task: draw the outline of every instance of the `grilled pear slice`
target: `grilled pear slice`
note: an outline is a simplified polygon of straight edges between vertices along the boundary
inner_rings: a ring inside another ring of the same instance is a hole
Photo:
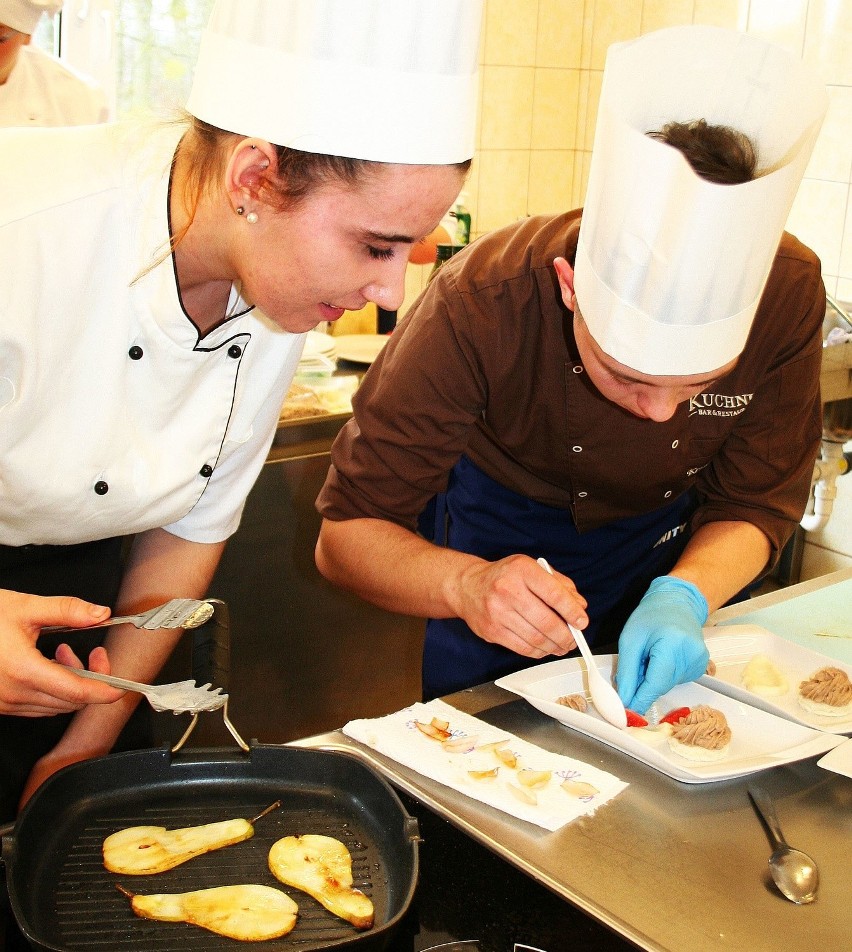
[[[130,875],[143,875],[164,872],[184,863],[196,856],[249,839],[254,835],[254,826],[247,819],[231,819],[214,823],[172,830],[157,826],[141,826],[126,828],[108,836],[103,842],[103,858],[106,869],[112,872]]]
[[[284,837],[273,844],[268,857],[269,867],[274,876],[282,882],[309,894],[335,915],[351,923],[357,930],[371,929],[374,921],[374,908],[370,899],[361,891],[352,887],[351,857],[345,845],[338,840],[324,835],[308,834]]]
[[[190,892],[171,894],[133,895],[121,890],[131,897],[131,909],[139,917],[168,922],[185,922],[233,939],[244,941],[262,941],[287,935],[296,926],[298,905],[281,890],[264,885],[244,884],[209,888]]]

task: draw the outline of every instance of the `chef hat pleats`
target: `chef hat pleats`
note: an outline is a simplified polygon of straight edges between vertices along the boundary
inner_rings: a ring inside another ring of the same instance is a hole
[[[420,164],[452,164],[470,159],[474,153],[482,0],[440,0],[439,4],[418,0],[217,0],[202,39],[188,110],[193,115],[217,127],[304,151],[395,163]]]
[[[607,354],[631,368],[652,375],[694,375],[718,369],[734,359],[744,347],[780,238],[827,108],[826,89],[792,55],[754,36],[712,27],[687,26],[663,30],[611,47],[606,62],[588,184],[575,265],[575,289],[579,308],[594,339]],[[757,153],[757,178],[737,185],[716,184],[699,177],[679,150],[646,135],[672,122],[700,120],[733,128],[749,137]]]
[[[35,30],[43,14],[53,15],[61,10],[64,0],[0,0],[0,22],[24,34],[31,35]]]

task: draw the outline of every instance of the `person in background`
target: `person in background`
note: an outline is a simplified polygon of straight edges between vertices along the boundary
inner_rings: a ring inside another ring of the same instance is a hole
[[[61,129],[0,130],[0,544],[0,819],[7,820],[55,769],[111,750],[139,699],[70,672],[87,657],[84,635],[38,641],[44,625],[91,626],[115,611],[132,614],[175,597],[203,597],[266,456],[308,330],[369,302],[394,310],[403,300],[406,263],[411,247],[434,229],[461,187],[474,151],[481,0],[443,0],[440,11],[412,0],[217,0],[202,40],[185,122],[157,127],[121,123]],[[154,679],[181,632],[141,632],[118,625],[88,655],[90,668],[145,682]]]
[[[35,127],[85,125],[105,122],[109,118],[105,94],[95,82],[29,43],[43,13],[52,16],[62,8],[63,0],[0,0],[0,126],[31,126]]]
[[[565,621],[583,629],[598,654],[618,647],[617,686],[625,705],[641,712],[676,684],[700,677],[709,659],[701,631],[709,613],[770,569],[805,508],[820,435],[819,379],[824,293],[817,256],[782,230],[826,108],[826,93],[785,53],[754,37],[708,27],[683,27],[652,33],[608,52],[585,210],[530,218],[480,238],[442,267],[396,330],[354,397],[354,415],[332,447],[332,467],[316,503],[323,520],[315,557],[326,577],[385,608],[427,618],[422,690],[427,699],[485,682],[575,648]],[[544,556],[557,572],[551,577],[535,562]]]

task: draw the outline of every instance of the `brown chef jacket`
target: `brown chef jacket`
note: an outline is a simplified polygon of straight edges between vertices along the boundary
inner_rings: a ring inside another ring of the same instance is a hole
[[[825,298],[817,256],[792,236],[784,234],[744,351],[733,371],[678,408],[671,420],[659,423],[636,417],[602,397],[584,372],[573,337],[572,314],[563,304],[552,262],[559,254],[573,262],[581,212],[530,218],[481,238],[444,265],[395,331],[354,396],[354,415],[334,442],[330,472],[316,503],[321,514],[332,521],[372,516],[412,528],[429,498],[446,488],[449,471],[463,453],[489,476],[513,491],[550,506],[570,509],[579,532],[663,506],[694,485],[700,502],[691,527],[717,520],[744,520],[758,526],[771,541],[774,559],[801,517],[807,499],[821,432],[819,379]],[[719,274],[718,281],[736,280],[736,274]]]

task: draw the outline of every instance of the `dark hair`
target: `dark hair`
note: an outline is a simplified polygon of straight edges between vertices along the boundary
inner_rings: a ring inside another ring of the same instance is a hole
[[[648,132],[648,136],[663,142],[681,151],[687,160],[699,176],[717,184],[739,184],[755,179],[757,158],[753,144],[745,134],[726,126],[708,124],[703,118],[684,123],[672,122],[665,125],[662,129]]]

